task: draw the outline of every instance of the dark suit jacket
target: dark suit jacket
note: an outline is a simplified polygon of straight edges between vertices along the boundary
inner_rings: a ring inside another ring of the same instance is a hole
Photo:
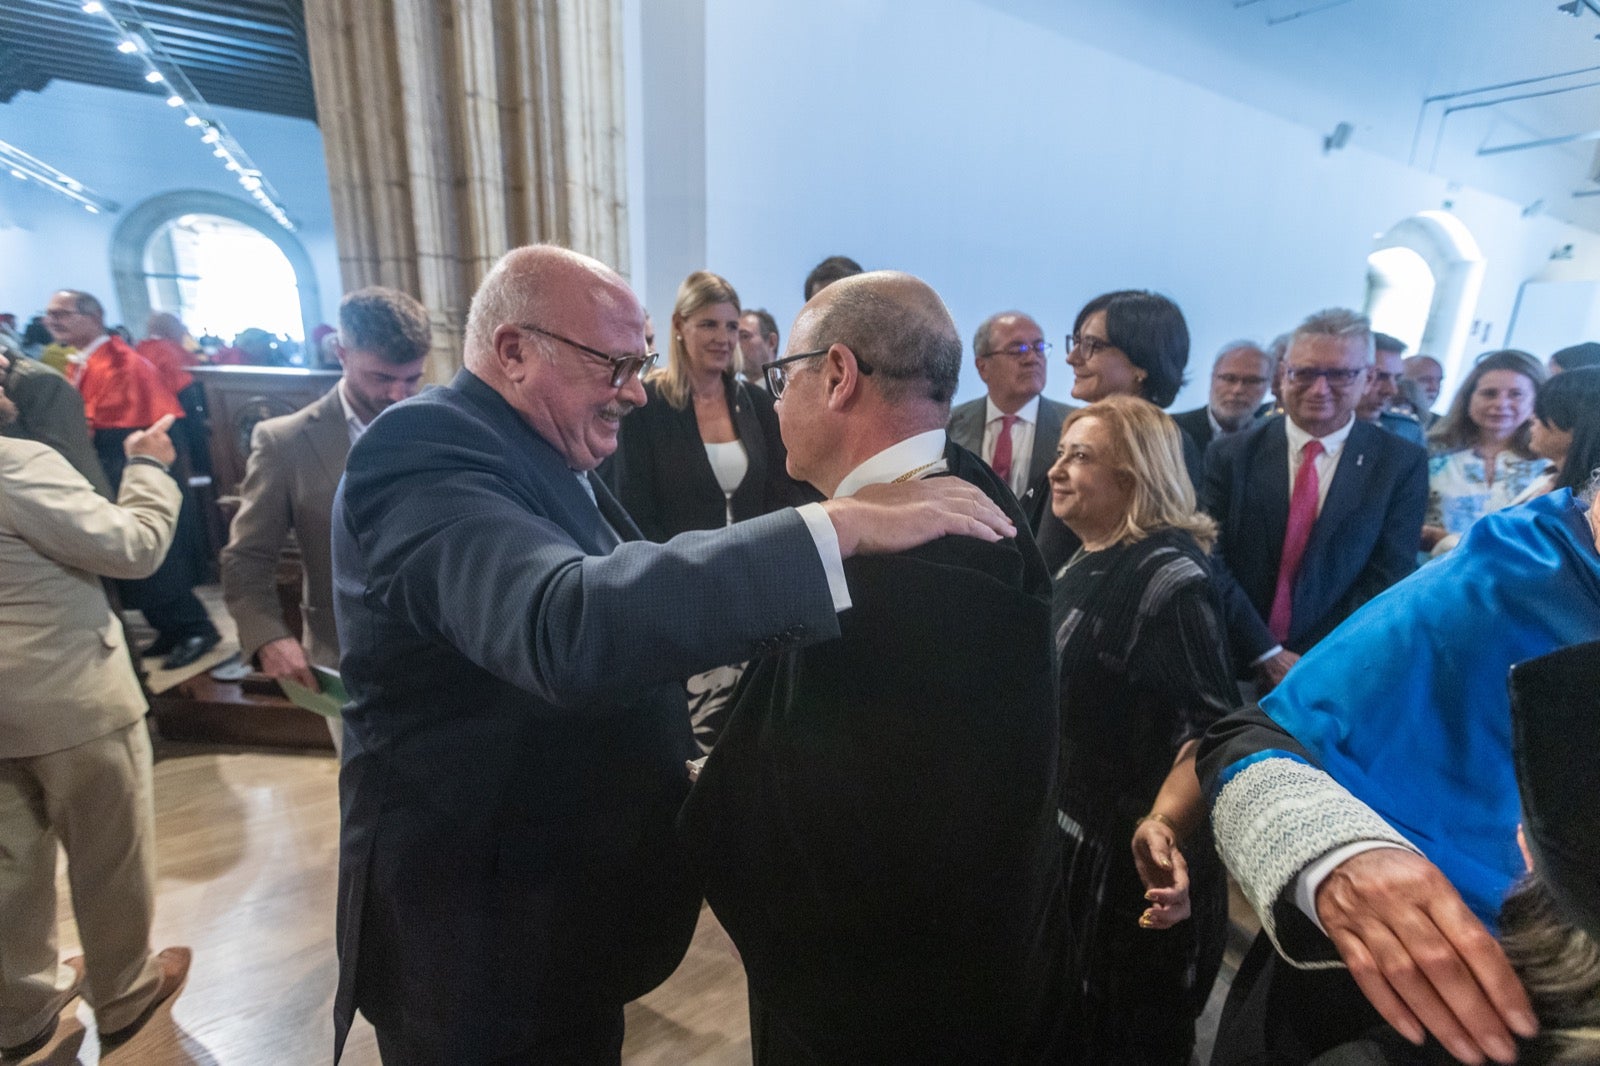
[[[1049,512],[1050,495],[1047,472],[1054,463],[1063,423],[1071,408],[1041,396],[1030,457],[1028,485],[1018,499],[1030,529],[1037,535],[1042,520]],[[949,437],[956,443],[981,458],[986,424],[987,396],[960,405],[952,410],[948,426]]]
[[[0,435],[37,441],[56,449],[105,499],[113,498],[110,482],[93,448],[81,396],[65,377],[47,365],[21,357],[13,361],[5,380],[5,391],[18,409],[18,418],[13,424],[0,430]]]
[[[303,573],[301,612],[304,625],[303,642],[314,665],[338,668],[339,648],[332,603],[331,532],[333,501],[350,444],[338,387],[294,414],[262,421],[254,428],[246,475],[240,489],[241,505],[231,525],[230,540],[221,553],[221,574],[227,608],[237,623],[242,654],[249,660],[265,643],[292,635],[284,621],[277,591],[276,573],[281,552],[292,530],[299,546]]]
[[[618,449],[600,471],[647,539],[661,543],[684,531],[722,528],[726,523],[726,500],[709,463],[692,404],[680,411],[664,401],[653,383],[645,384],[648,404],[629,413],[620,424]],[[729,409],[738,438],[745,448],[749,466],[731,501],[735,522],[821,498],[814,489],[787,476],[786,457],[771,396],[728,377],[724,381]]]
[[[1286,648],[1302,653],[1371,598],[1414,570],[1427,494],[1426,453],[1420,448],[1358,419],[1354,423],[1301,564],[1292,593],[1293,610]],[[1277,644],[1267,628],[1287,523],[1290,493],[1285,417],[1275,417],[1253,428],[1215,441],[1208,450],[1200,504],[1220,525],[1216,554],[1225,590],[1236,583],[1238,593],[1225,608],[1237,661],[1247,664]]]
[[[1060,867],[1055,782],[1059,737],[1046,573],[1031,540],[1020,525],[1017,540],[991,544],[953,536],[899,555],[846,561],[855,606],[842,615],[840,639],[767,657],[751,667],[730,722],[683,811],[684,835],[707,877],[706,896],[740,950],[754,998],[819,1063],[1037,1061],[1061,1002],[1051,984],[1062,932],[1052,929]],[[951,443],[946,450],[952,468],[1016,516],[1012,496],[977,456]]]
[[[1191,439],[1202,454],[1214,438],[1214,434],[1207,405],[1200,408],[1171,416],[1174,421]]]
[[[673,971],[693,934],[700,896],[679,853],[672,822],[688,786],[683,760],[694,753],[681,677],[803,640],[828,639],[839,632],[825,573],[802,517],[788,510],[715,532],[687,534],[666,545],[615,541],[638,533],[598,478],[589,478],[606,519],[557,451],[489,386],[463,370],[452,383],[388,408],[352,448],[335,507],[334,576],[343,676],[353,700],[345,712],[338,934],[341,969],[335,1011],[338,1046],[357,1007],[419,1062],[521,1061],[548,1034],[642,995]]]

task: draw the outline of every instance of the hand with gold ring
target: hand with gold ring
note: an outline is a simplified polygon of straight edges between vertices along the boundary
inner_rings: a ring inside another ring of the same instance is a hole
[[[1136,825],[1132,841],[1132,850],[1139,875],[1146,890],[1145,899],[1150,905],[1140,916],[1139,923],[1142,928],[1167,929],[1188,918],[1190,914],[1189,877],[1186,861],[1177,843],[1175,828],[1171,820],[1159,813],[1142,817]]]

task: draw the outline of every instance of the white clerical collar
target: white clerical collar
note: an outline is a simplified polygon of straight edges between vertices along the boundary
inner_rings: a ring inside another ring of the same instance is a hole
[[[903,440],[881,451],[856,467],[841,481],[833,494],[834,499],[849,497],[868,485],[893,482],[909,474],[918,479],[948,470],[944,455],[946,431],[937,428]]]
[[[1024,423],[1033,424],[1037,423],[1040,398],[1036,395],[1014,413],[1017,418]],[[986,425],[1004,417],[1005,413],[998,408],[992,398],[986,398]]]
[[[110,333],[103,333],[97,337],[81,349],[79,354],[86,360],[100,347],[110,339]]]
[[[1322,437],[1315,438],[1308,432],[1302,429],[1289,417],[1285,417],[1285,426],[1288,442],[1290,457],[1297,457],[1301,454],[1306,444],[1313,439],[1320,440],[1326,454],[1334,454],[1340,450],[1349,436],[1355,421],[1355,416],[1353,411],[1346,423],[1340,428]]]

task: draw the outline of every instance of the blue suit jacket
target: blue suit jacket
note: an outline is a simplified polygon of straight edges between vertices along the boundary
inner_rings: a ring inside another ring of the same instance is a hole
[[[1419,447],[1358,419],[1353,425],[1294,583],[1290,629],[1285,647],[1302,653],[1368,600],[1414,570],[1427,494],[1426,453]],[[1277,416],[1251,429],[1213,441],[1208,450],[1200,504],[1220,525],[1216,555],[1222,571],[1230,634],[1237,660],[1248,663],[1278,643],[1267,629],[1287,523],[1290,495],[1285,417]]]
[[[336,1005],[336,1053],[357,1007],[420,1061],[481,1062],[521,1054],[549,1031],[641,995],[672,972],[692,936],[700,899],[679,854],[672,822],[688,787],[683,759],[694,754],[681,677],[793,643],[834,637],[839,631],[822,566],[801,517],[787,510],[715,533],[691,533],[662,546],[637,540],[617,547],[596,504],[625,541],[639,534],[596,477],[594,503],[561,457],[494,390],[464,371],[449,385],[397,405],[377,419],[352,450],[335,509],[333,553],[343,676],[353,701],[346,709],[338,925],[341,972]]]

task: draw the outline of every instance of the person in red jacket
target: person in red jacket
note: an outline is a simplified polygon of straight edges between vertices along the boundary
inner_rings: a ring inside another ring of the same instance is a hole
[[[97,453],[114,492],[118,489],[126,460],[122,443],[132,433],[169,414],[181,418],[184,410],[154,365],[106,328],[102,304],[92,295],[76,290],[61,290],[52,295],[46,309],[46,325],[56,342],[77,348],[75,383],[84,398],[85,413]],[[174,669],[189,665],[214,648],[221,637],[193,590],[198,578],[195,562],[199,525],[195,505],[186,490],[176,543],[156,572],[145,580],[121,582],[124,602],[140,609],[159,636],[141,652],[143,656],[164,655],[163,668]],[[186,478],[176,477],[182,489]]]

